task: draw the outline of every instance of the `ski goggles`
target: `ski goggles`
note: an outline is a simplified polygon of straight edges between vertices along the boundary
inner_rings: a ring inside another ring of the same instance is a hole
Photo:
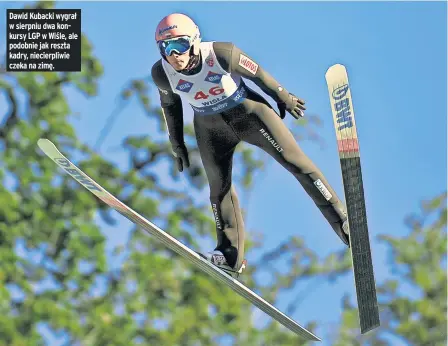
[[[189,36],[182,36],[180,37],[176,37],[171,39],[163,40],[158,42],[158,46],[160,51],[163,55],[169,56],[174,52],[178,53],[179,54],[183,54],[189,51],[191,47],[191,41]]]

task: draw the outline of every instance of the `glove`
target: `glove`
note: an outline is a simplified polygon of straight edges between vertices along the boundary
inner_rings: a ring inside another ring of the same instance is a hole
[[[298,118],[304,116],[304,112],[302,112],[306,109],[305,105],[304,107],[305,101],[301,99],[290,93],[285,97],[285,99],[280,102],[277,103],[277,104],[280,114],[281,119],[284,119],[287,111],[296,119],[300,119]]]
[[[190,164],[188,155],[188,151],[185,145],[186,144],[182,144],[172,148],[173,152],[174,157],[175,156],[179,172],[183,172],[184,167],[186,168],[190,167]]]

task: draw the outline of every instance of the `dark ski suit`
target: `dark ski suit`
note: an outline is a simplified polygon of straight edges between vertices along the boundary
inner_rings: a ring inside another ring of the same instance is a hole
[[[249,88],[241,81],[245,94],[244,100],[232,108],[206,115],[194,110],[194,128],[201,157],[210,186],[210,199],[216,222],[217,240],[217,249],[223,252],[230,266],[239,268],[244,258],[244,224],[236,192],[232,184],[232,159],[236,146],[242,141],[255,145],[268,153],[287,170],[293,174],[342,240],[348,245],[348,239],[340,235],[342,224],[347,218],[344,206],[321,172],[301,149],[291,133],[277,113],[262,96]],[[214,56],[222,69],[233,75],[237,75],[251,80],[278,103],[282,103],[289,93],[251,58],[232,43],[213,42]],[[152,78],[159,89],[161,105],[168,127],[170,141],[175,152],[186,152],[183,135],[183,110],[180,96],[174,92],[160,59],[152,67]],[[190,75],[196,74],[204,66],[203,61]],[[189,75],[186,74],[181,77],[188,82]]]

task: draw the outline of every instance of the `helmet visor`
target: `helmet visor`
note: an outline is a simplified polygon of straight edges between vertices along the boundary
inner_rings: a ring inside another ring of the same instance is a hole
[[[170,39],[164,40],[158,42],[158,46],[160,51],[163,55],[169,56],[175,52],[179,54],[183,54],[187,52],[188,52],[191,47],[190,37],[186,36],[181,36],[183,37],[178,37]]]

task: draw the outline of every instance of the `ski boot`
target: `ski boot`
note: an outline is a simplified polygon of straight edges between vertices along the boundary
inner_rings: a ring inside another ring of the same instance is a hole
[[[208,261],[213,264],[217,267],[222,270],[226,273],[234,278],[238,278],[245,268],[246,268],[247,262],[246,260],[243,260],[242,264],[239,269],[236,269],[232,267],[228,264],[226,259],[224,255],[221,251],[217,250],[215,250],[204,254],[199,254],[203,257]]]
[[[335,232],[345,244],[349,247],[350,247],[349,227],[349,221],[347,216],[344,220],[331,224],[331,225]]]

